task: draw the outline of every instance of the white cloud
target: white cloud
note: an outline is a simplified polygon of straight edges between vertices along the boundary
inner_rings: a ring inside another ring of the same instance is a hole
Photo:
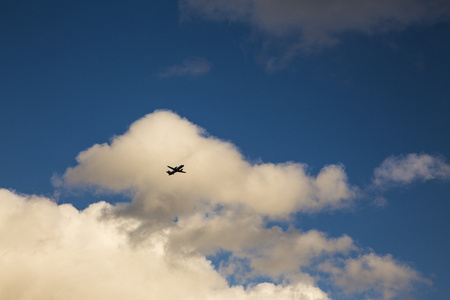
[[[0,188],[0,299],[7,299],[147,299],[150,295],[156,299],[235,299],[239,300],[262,299],[278,299],[327,300],[331,297],[317,285],[320,280],[331,276],[335,286],[350,293],[379,292],[387,299],[409,288],[414,281],[423,281],[417,271],[399,263],[389,256],[365,255],[349,236],[331,237],[317,230],[302,231],[295,228],[268,227],[268,218],[288,222],[290,214],[300,211],[307,213],[346,207],[357,193],[357,189],[349,185],[343,167],[339,165],[326,166],[315,176],[307,174],[305,165],[296,163],[253,165],[245,161],[234,145],[207,135],[203,129],[169,111],[158,111],[135,122],[125,134],[115,137],[110,144],[95,145],[79,154],[77,166],[68,169],[59,182],[64,187],[89,186],[102,191],[127,194],[132,197],[132,202],[113,205],[102,202],[96,203],[81,211],[68,204],[59,205],[43,197],[20,195]],[[187,174],[166,175],[166,165],[185,163]],[[218,257],[222,260],[216,269],[206,257]],[[229,257],[219,257],[225,251]]]
[[[109,204],[102,202],[94,204],[80,213],[70,204],[58,205],[46,198],[33,196],[22,196],[0,188],[0,299],[34,300],[45,299],[76,299],[97,300],[148,299],[149,295],[155,299],[193,299],[216,300],[291,299],[294,294],[305,300],[329,300],[326,294],[316,287],[307,283],[300,283],[287,286],[264,283],[245,289],[241,286],[229,287],[225,279],[218,274],[204,256],[193,254],[181,256],[177,253],[164,250],[170,235],[170,230],[165,230],[155,233],[139,245],[129,243],[127,232],[135,226],[134,222],[115,219],[105,220],[101,215],[112,208]]]
[[[196,77],[207,73],[211,70],[211,65],[209,61],[204,58],[198,57],[191,57],[184,60],[182,64],[178,65],[171,66],[166,69],[157,75],[162,78],[177,77],[181,76],[182,77]]]
[[[392,156],[383,161],[381,165],[374,170],[374,175],[373,184],[379,187],[385,187],[391,185],[404,185],[409,184],[415,181],[425,181],[435,179],[441,179],[446,180],[450,179],[450,165],[445,163],[444,159],[426,154],[419,154],[411,153],[411,154],[400,156]]]
[[[67,170],[64,179],[67,185],[87,184],[118,192],[132,190],[135,195],[134,203],[147,212],[158,211],[159,215],[166,213],[167,219],[171,221],[174,217],[192,212],[200,200],[211,205],[239,206],[270,217],[284,217],[296,211],[314,212],[326,209],[338,209],[348,206],[355,196],[358,189],[349,185],[342,166],[332,165],[324,167],[316,178],[306,173],[304,164],[293,163],[252,165],[245,160],[234,145],[207,135],[203,129],[169,111],[157,111],[132,124],[128,132],[121,136],[115,137],[111,144],[95,145],[77,156],[78,165]],[[165,173],[168,164],[185,164],[185,169],[188,173],[169,177]]]
[[[266,228],[265,223],[260,216],[227,211],[207,218],[199,214],[190,218],[180,220],[178,226],[173,231],[173,240],[170,248],[180,249],[187,246],[189,250],[194,249],[204,255],[214,255],[220,250],[232,252],[232,259],[228,261],[227,268],[234,272],[237,267],[236,263],[247,262],[248,271],[244,274],[240,274],[243,280],[262,275],[277,280],[281,277],[288,278],[295,278],[301,275],[306,278],[307,274],[302,274],[301,269],[310,266],[313,261],[330,255],[347,254],[356,249],[351,238],[345,235],[339,238],[329,238],[322,232],[311,230],[307,232],[301,232],[293,228],[285,232],[278,227]]]
[[[369,291],[369,289],[379,294],[384,299],[391,299],[395,297],[400,293],[412,289],[412,282],[419,282],[431,284],[431,282],[421,278],[417,272],[409,267],[394,260],[391,255],[381,256],[370,253],[361,256],[357,258],[350,258],[335,264],[329,262],[322,264],[319,268],[324,271],[328,272],[332,274],[332,279],[336,285],[343,288],[346,293]]]
[[[349,257],[349,250],[355,250],[352,240],[346,236],[336,239],[329,239],[322,233],[315,230],[303,233],[293,230],[284,233],[278,228],[266,229],[257,216],[215,216],[208,220],[197,215],[145,235],[137,244],[130,239],[143,222],[132,218],[117,218],[110,215],[116,208],[104,202],[95,203],[81,212],[69,204],[58,205],[45,197],[19,195],[8,190],[0,189],[0,298],[24,300],[33,299],[106,299],[111,300],[128,298],[147,299],[149,295],[160,300],[185,299],[235,299],[239,300],[276,299],[329,300],[329,296],[317,286],[314,279],[301,271],[302,267],[315,267],[323,272],[331,274],[334,284],[348,293],[372,291],[378,292],[388,299],[410,288],[413,282],[425,282],[416,271],[393,260],[391,256],[378,256],[373,253],[345,260],[343,264],[326,262],[316,266],[314,262],[319,258],[339,262],[340,257]],[[228,272],[237,272],[231,259],[226,270],[217,271],[205,257],[205,253],[212,253],[214,247],[223,248],[232,252],[235,257],[251,260],[250,268],[259,275],[276,277],[282,275],[289,280],[290,284],[254,283],[245,288],[238,284],[229,287],[225,278]]]
[[[381,0],[377,1],[365,0],[324,1],[288,0],[279,1],[274,0],[178,0],[182,19],[188,19],[192,16],[198,16],[214,20],[227,20],[249,24],[252,28],[264,33],[271,39],[284,38],[289,36],[297,39],[286,48],[284,56],[277,63],[286,63],[299,52],[336,44],[339,40],[339,34],[346,32],[358,32],[366,34],[371,34],[400,29],[413,24],[422,23],[428,24],[443,20],[449,20],[450,14],[450,3],[445,0],[424,1],[420,0]],[[268,67],[275,62],[268,61]]]

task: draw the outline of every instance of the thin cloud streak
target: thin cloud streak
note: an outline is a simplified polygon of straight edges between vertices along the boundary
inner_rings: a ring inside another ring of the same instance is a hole
[[[211,63],[204,58],[198,57],[190,57],[183,61],[183,63],[179,65],[170,66],[163,71],[158,74],[160,78],[183,77],[197,77],[203,75],[207,73],[211,70]]]

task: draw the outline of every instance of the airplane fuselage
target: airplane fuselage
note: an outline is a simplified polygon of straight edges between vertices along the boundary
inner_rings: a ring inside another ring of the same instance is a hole
[[[184,165],[180,165],[180,166],[173,167],[169,166],[167,167],[171,169],[172,170],[165,171],[169,174],[167,175],[172,175],[178,172],[182,173],[186,173],[183,169]]]

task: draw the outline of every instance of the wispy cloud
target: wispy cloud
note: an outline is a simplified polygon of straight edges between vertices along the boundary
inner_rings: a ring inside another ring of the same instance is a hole
[[[205,74],[209,72],[211,68],[211,64],[207,59],[199,57],[190,57],[185,60],[179,65],[174,65],[167,68],[158,74],[159,78],[180,77],[196,77]]]
[[[434,179],[449,180],[450,178],[450,165],[446,163],[443,158],[426,154],[419,154],[411,153],[411,154],[399,156],[392,156],[383,161],[381,165],[374,170],[374,177],[373,182],[375,186],[383,188],[395,185],[406,185],[416,181],[426,181]]]
[[[28,299],[47,299],[51,298],[96,299],[147,299],[149,295],[160,300],[183,299],[235,299],[239,300],[274,299],[330,300],[330,295],[319,287],[319,280],[332,279],[330,283],[348,293],[373,293],[389,299],[409,289],[413,283],[424,281],[418,272],[388,256],[368,254],[348,236],[330,237],[318,230],[303,231],[292,227],[287,230],[268,225],[268,219],[289,222],[292,212],[314,213],[345,208],[353,201],[359,189],[349,184],[342,165],[327,165],[315,176],[307,173],[304,164],[294,163],[253,165],[246,161],[234,145],[209,135],[200,127],[169,111],[157,111],[133,123],[127,132],[114,138],[110,144],[95,145],[78,155],[76,166],[68,169],[59,182],[61,186],[76,187],[90,186],[100,190],[130,195],[133,202],[114,205],[103,202],[96,203],[81,212],[69,204],[59,205],[44,197],[22,195],[0,188],[0,283],[0,298]],[[166,165],[185,163],[186,174],[166,175]],[[219,257],[222,261],[217,269],[213,267],[207,257]],[[220,172],[211,171],[220,162]],[[220,257],[224,251],[230,255]]]
[[[180,11],[183,19],[188,19],[193,16],[197,16],[212,20],[226,20],[245,23],[271,40],[289,37],[293,39],[285,49],[283,56],[277,59],[278,64],[287,63],[295,56],[302,52],[334,45],[339,42],[340,34],[347,32],[359,32],[365,34],[372,34],[401,29],[413,24],[423,23],[428,24],[443,20],[449,20],[450,14],[450,5],[448,1],[442,0],[423,1],[419,0],[387,0],[375,1],[367,0],[355,1],[351,0],[337,1],[323,1],[289,0],[282,1],[272,0],[232,0],[228,1],[220,0],[179,0]],[[274,64],[275,57],[267,64]]]

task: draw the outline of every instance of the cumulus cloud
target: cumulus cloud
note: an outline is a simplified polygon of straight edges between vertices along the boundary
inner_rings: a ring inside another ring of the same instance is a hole
[[[198,57],[191,57],[184,60],[182,64],[178,65],[174,65],[167,68],[163,71],[158,74],[159,78],[180,77],[196,77],[207,73],[211,70],[211,65],[209,61],[204,58]]]
[[[101,192],[123,193],[131,197],[132,202],[113,205],[103,202],[95,203],[80,212],[68,203],[59,205],[44,197],[22,195],[0,188],[0,299],[145,299],[152,298],[165,300],[176,299],[278,299],[329,300],[331,296],[318,285],[321,279],[331,278],[332,285],[349,293],[362,293],[374,291],[389,299],[408,289],[415,282],[423,280],[417,271],[387,256],[365,253],[349,236],[331,237],[318,230],[304,231],[291,227],[268,226],[271,219],[289,223],[289,215],[295,212],[311,213],[347,207],[358,191],[349,184],[342,165],[327,165],[315,176],[308,174],[306,165],[297,163],[271,164],[249,164],[234,145],[211,136],[198,126],[169,111],[157,111],[133,123],[127,132],[114,138],[110,144],[95,145],[78,154],[76,166],[68,169],[59,181],[60,187],[89,187]],[[184,163],[187,173],[167,176],[165,166]],[[211,172],[211,166],[218,166],[221,172]]]
[[[338,264],[328,263],[323,264],[318,268],[332,274],[332,279],[336,285],[342,287],[344,291],[350,293],[355,292],[359,292],[370,289],[379,294],[384,299],[391,299],[398,296],[399,292],[403,292],[412,288],[411,282],[422,282],[428,284],[432,283],[428,280],[422,279],[416,271],[407,266],[395,261],[391,255],[381,256],[370,253],[356,258],[352,258],[341,261]]]
[[[339,41],[339,35],[345,32],[359,32],[365,34],[371,34],[400,29],[413,24],[424,23],[431,23],[443,20],[448,20],[450,16],[450,5],[448,1],[442,0],[423,1],[419,0],[383,0],[379,1],[363,0],[356,1],[352,0],[336,1],[327,0],[321,1],[293,0],[229,0],[178,0],[182,18],[187,19],[193,16],[198,16],[212,20],[226,20],[248,24],[257,31],[264,33],[269,39],[291,37],[295,40],[285,50],[284,61],[289,60],[299,52],[333,45]]]
[[[135,194],[134,204],[139,206],[141,210],[154,211],[166,215],[168,220],[192,211],[198,205],[197,200],[201,199],[205,205],[220,205],[238,207],[274,218],[283,217],[298,211],[315,212],[325,209],[338,209],[348,206],[356,196],[357,188],[350,185],[342,165],[333,165],[325,166],[316,177],[308,174],[304,164],[294,163],[273,164],[269,163],[253,165],[246,161],[236,147],[232,144],[208,135],[203,129],[169,111],[158,111],[135,122],[124,135],[115,137],[110,144],[95,145],[79,154],[77,158],[78,166],[68,169],[64,176],[64,180],[67,185],[91,185],[116,192],[131,191]],[[185,164],[185,169],[189,175],[175,176],[161,176],[166,168],[167,164],[181,164]],[[220,171],[211,171],[211,166],[218,167]]]
[[[68,204],[58,205],[46,198],[33,196],[22,196],[0,188],[0,298],[25,300],[54,299],[118,300],[127,299],[208,299],[246,299],[291,299],[295,295],[304,300],[329,300],[328,295],[312,284],[302,283],[285,286],[268,283],[261,283],[245,289],[241,286],[229,287],[225,279],[220,276],[203,256],[193,254],[182,256],[164,249],[170,235],[170,231],[162,231],[154,234],[139,246],[129,243],[127,234],[136,224],[117,219],[106,221],[101,216],[112,207],[104,202],[97,203],[80,212]]]
[[[373,182],[376,187],[384,187],[392,185],[406,185],[416,181],[425,181],[435,179],[447,180],[450,179],[450,166],[445,162],[443,158],[426,154],[419,154],[411,153],[411,154],[400,156],[392,156],[383,161],[381,165],[374,170],[374,177]]]
[[[281,278],[294,278],[300,275],[302,268],[309,267],[314,259],[319,259],[330,255],[347,254],[356,249],[351,238],[345,235],[339,238],[329,238],[322,232],[311,230],[307,232],[302,232],[291,227],[286,233],[280,227],[266,228],[264,220],[260,216],[240,214],[230,211],[206,218],[200,215],[179,221],[179,226],[173,231],[174,237],[171,247],[178,249],[188,246],[205,255],[215,255],[224,251],[231,253],[230,259],[225,263],[224,274],[235,276],[235,270],[242,266],[248,271],[239,275],[243,281],[250,281],[255,277],[262,276],[269,277],[276,282]],[[302,278],[308,277],[305,273]]]

